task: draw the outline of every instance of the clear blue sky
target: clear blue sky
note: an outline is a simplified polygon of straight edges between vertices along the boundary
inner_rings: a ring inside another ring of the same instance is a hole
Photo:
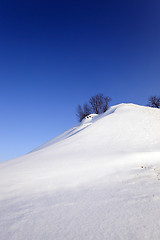
[[[0,161],[17,157],[24,154],[68,129],[77,123],[76,113],[77,105],[85,103],[94,94],[101,93],[112,98],[111,106],[123,102],[131,102],[146,106],[149,95],[160,95],[160,1],[149,1],[145,0],[123,1],[116,0],[104,1],[90,1],[86,0],[76,1],[47,0],[43,1],[16,1],[0,0],[0,7],[0,121]]]

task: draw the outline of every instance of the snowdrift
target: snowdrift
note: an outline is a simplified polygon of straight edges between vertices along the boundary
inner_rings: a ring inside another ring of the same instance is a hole
[[[4,240],[13,239],[19,240],[24,239],[32,239],[36,240],[45,239],[65,240],[76,239],[97,239],[101,240],[106,239],[160,239],[160,234],[159,217],[157,209],[160,205],[160,188],[159,184],[160,174],[160,110],[148,107],[140,106],[133,104],[122,104],[111,107],[106,113],[99,115],[94,114],[87,117],[79,124],[68,131],[20,158],[0,163],[0,239]]]

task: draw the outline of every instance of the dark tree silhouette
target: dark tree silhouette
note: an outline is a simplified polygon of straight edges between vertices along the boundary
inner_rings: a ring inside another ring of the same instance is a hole
[[[158,96],[151,96],[148,101],[148,106],[156,108],[160,108],[160,97]]]
[[[82,119],[84,118],[91,113],[90,109],[88,105],[89,104],[84,104],[82,108],[80,105],[79,105],[77,109],[77,116],[79,120],[80,121],[84,120]]]
[[[96,95],[92,97],[91,96],[89,103],[90,101],[91,108],[93,113],[99,114],[103,113],[108,109],[109,103],[111,100],[112,99],[108,97],[104,97],[104,95],[102,94],[98,94]]]
[[[92,113],[100,114],[105,112],[108,108],[109,107],[109,103],[111,100],[111,98],[107,97],[106,97],[102,94],[98,94],[96,95],[91,97],[89,101],[89,104],[84,104],[82,108],[80,104],[78,107],[77,110],[77,116],[80,122],[81,120],[82,122],[83,118],[84,118],[88,115]]]

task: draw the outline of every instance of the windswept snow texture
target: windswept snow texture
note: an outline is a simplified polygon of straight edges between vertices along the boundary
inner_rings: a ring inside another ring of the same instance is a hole
[[[160,110],[131,104],[121,104],[111,107],[106,113],[99,115],[92,115],[85,119],[79,124],[63,134],[38,148],[23,157],[9,161],[0,163],[0,240],[83,240],[112,240],[149,239],[160,240],[160,217],[159,213],[160,205]]]

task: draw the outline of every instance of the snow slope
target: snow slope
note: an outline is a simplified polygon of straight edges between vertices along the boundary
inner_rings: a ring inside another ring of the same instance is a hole
[[[53,240],[79,240],[134,239],[160,239],[160,222],[159,218],[160,196],[160,110],[131,104],[122,104],[111,107],[106,113],[99,115],[92,115],[85,119],[79,124],[58,137],[39,147],[28,154],[20,158],[0,163],[0,240],[29,240],[31,239],[38,240],[42,239]]]

